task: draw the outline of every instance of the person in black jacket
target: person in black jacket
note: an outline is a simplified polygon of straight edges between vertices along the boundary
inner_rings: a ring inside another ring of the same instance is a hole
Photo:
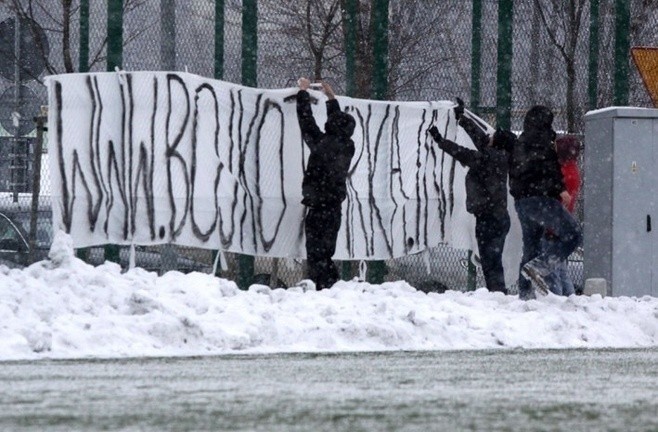
[[[512,147],[517,137],[511,132],[498,129],[491,137],[487,134],[470,119],[463,115],[464,110],[463,101],[457,97],[458,104],[454,110],[458,123],[468,134],[478,150],[468,149],[442,137],[435,125],[430,128],[429,132],[440,148],[469,169],[465,179],[467,211],[475,216],[476,224],[475,231],[482,268],[488,290],[507,293],[502,262],[502,254],[506,237],[510,227],[510,219],[507,209],[508,148]]]
[[[326,103],[327,117],[324,134],[317,125],[312,112],[308,90],[311,81],[301,77],[298,82],[300,90],[297,95],[297,115],[303,139],[310,151],[302,185],[303,204],[307,207],[305,226],[308,278],[315,282],[317,289],[329,288],[339,279],[338,270],[332,259],[335,251],[338,232],[341,224],[342,204],[347,195],[346,182],[351,161],[356,147],[351,139],[356,123],[352,116],[341,111],[339,104],[330,85],[322,82],[323,91],[328,98]]]
[[[565,187],[554,144],[556,134],[552,127],[553,114],[549,108],[538,105],[531,108],[525,115],[523,131],[511,152],[509,170],[510,192],[515,201],[515,207],[521,224],[523,240],[523,255],[520,266],[519,289],[519,297],[523,299],[533,298],[532,283],[544,294],[553,289],[551,275],[559,262],[567,259],[580,242],[582,237],[578,223],[565,208],[571,198]],[[553,233],[555,241],[550,242],[549,246],[543,250],[541,241],[547,230]]]

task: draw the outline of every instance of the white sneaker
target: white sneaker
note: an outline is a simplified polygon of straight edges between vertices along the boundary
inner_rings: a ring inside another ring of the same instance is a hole
[[[552,272],[549,266],[544,260],[537,257],[525,264],[522,268],[521,273],[524,278],[531,281],[532,284],[540,294],[547,295],[550,290],[545,278],[547,276]]]

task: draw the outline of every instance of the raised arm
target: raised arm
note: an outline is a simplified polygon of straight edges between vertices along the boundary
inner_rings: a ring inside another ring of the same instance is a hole
[[[328,99],[326,103],[327,113],[327,117],[329,117],[335,113],[340,112],[340,106],[338,102],[335,98],[335,94],[331,86],[327,82],[322,82],[323,90]]]
[[[310,100],[310,96],[307,90],[310,85],[310,81],[305,78],[300,78],[298,82],[300,90],[297,95],[297,100],[296,107],[298,120],[303,138],[312,151],[323,135],[314,118],[311,107]]]
[[[432,126],[428,131],[434,140],[438,145],[440,149],[452,156],[455,160],[459,161],[462,165],[472,168],[482,161],[483,155],[481,152],[463,147],[453,142],[442,137],[436,126]]]
[[[464,129],[471,139],[478,150],[484,149],[488,144],[491,139],[489,135],[478,126],[474,121],[469,118],[465,117],[461,117],[459,121],[459,125]]]
[[[456,98],[457,104],[453,110],[454,110],[455,117],[459,125],[464,129],[471,139],[478,150],[482,150],[488,145],[490,138],[473,120],[464,116],[464,101],[458,97]]]

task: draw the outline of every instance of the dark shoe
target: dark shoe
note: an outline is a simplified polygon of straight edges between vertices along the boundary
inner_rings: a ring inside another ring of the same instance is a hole
[[[532,300],[536,299],[536,296],[533,290],[529,290],[529,292],[523,293],[519,293],[519,299],[525,301]]]
[[[504,294],[504,295],[508,295],[508,290],[504,287],[492,287],[490,290],[489,288],[487,289],[491,292],[500,292]]]

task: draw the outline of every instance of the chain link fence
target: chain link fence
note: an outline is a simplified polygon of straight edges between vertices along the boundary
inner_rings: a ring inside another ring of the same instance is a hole
[[[630,55],[619,42],[628,39],[630,46],[652,44],[656,39],[658,12],[655,1],[631,0],[627,11],[615,9],[621,2],[613,0],[526,1],[500,0],[389,0],[285,0],[271,1],[241,0],[72,0],[10,0],[0,3],[0,62],[3,66],[0,84],[0,203],[6,234],[16,213],[32,215],[16,224],[25,240],[46,249],[47,201],[49,195],[47,134],[37,137],[35,118],[47,101],[44,79],[48,74],[111,70],[116,57],[124,70],[177,70],[265,88],[292,87],[300,75],[326,79],[341,94],[373,99],[376,84],[384,85],[387,100],[429,100],[463,98],[469,108],[493,124],[501,121],[501,99],[510,98],[509,107],[503,107],[512,129],[519,132],[525,111],[534,104],[546,104],[556,112],[555,129],[577,135],[583,131],[583,114],[591,109],[613,105],[623,98],[629,106],[652,106],[638,73],[630,67]],[[485,285],[480,269],[472,264],[469,252],[442,247],[421,254],[388,261],[385,280],[404,279],[421,289],[439,291],[447,288],[463,290]],[[214,252],[170,247],[141,248],[142,266],[153,270],[213,268]],[[254,258],[255,281],[288,287],[304,277],[304,263],[298,260]],[[387,8],[385,53],[376,37],[375,12],[380,8]],[[225,277],[238,280],[239,258],[227,255]],[[358,262],[342,264],[344,279],[361,274]],[[376,83],[374,68],[383,57],[385,83]],[[574,256],[573,277],[582,284],[582,260]],[[102,247],[86,253],[87,260],[102,260]],[[36,170],[37,145],[44,151],[40,169]],[[618,18],[628,12],[627,30],[618,25]],[[32,200],[36,175],[41,197]],[[121,41],[119,52],[107,52],[115,41]],[[511,20],[499,20],[511,6]],[[507,28],[513,37],[500,39]],[[511,52],[511,57],[501,57],[500,52]],[[40,257],[33,251],[31,260]]]

